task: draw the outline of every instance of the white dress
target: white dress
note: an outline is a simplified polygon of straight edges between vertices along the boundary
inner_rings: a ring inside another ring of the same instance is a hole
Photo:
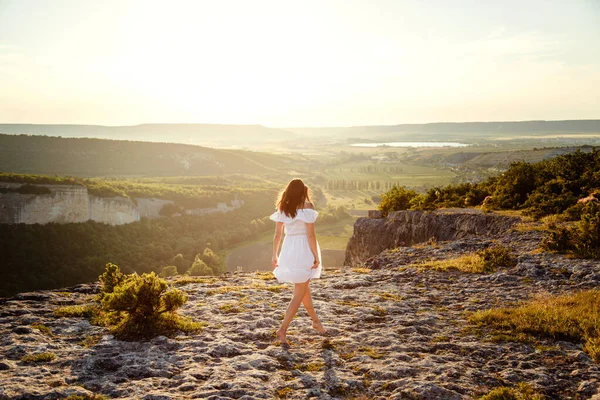
[[[299,209],[296,216],[292,218],[278,210],[269,217],[272,221],[284,223],[284,232],[285,234],[281,250],[279,254],[278,265],[273,272],[279,282],[298,283],[303,283],[314,278],[320,278],[323,267],[321,263],[318,268],[312,269],[314,258],[308,241],[306,224],[315,222],[319,213],[312,209]],[[317,242],[317,251],[319,256],[319,260],[322,260],[319,244]]]

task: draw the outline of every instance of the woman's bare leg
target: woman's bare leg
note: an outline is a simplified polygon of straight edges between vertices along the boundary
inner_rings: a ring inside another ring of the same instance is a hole
[[[321,322],[314,309],[309,285],[307,285],[306,291],[302,300],[302,302],[307,312],[312,320],[312,325],[314,329],[321,333],[326,333],[327,331],[323,326]]]
[[[290,324],[297,312],[299,308],[302,303],[306,291],[308,287],[308,281],[304,283],[297,283],[295,284],[293,297],[288,306],[283,320],[280,328],[276,333],[277,337],[282,344],[288,344],[286,337],[286,332]]]

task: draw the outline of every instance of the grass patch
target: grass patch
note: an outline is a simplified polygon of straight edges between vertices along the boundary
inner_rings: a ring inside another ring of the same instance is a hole
[[[28,363],[38,363],[49,362],[53,361],[56,357],[55,353],[43,352],[41,353],[33,354],[22,356],[21,361]]]
[[[294,370],[295,369],[305,372],[317,372],[323,370],[325,364],[321,361],[316,361],[318,362],[314,362],[305,364],[299,364],[294,366]]]
[[[379,297],[381,301],[390,301],[399,302],[405,299],[403,298],[405,297],[392,293],[387,292],[383,293],[379,293]]]
[[[384,308],[379,306],[374,306],[373,309],[372,313],[374,316],[383,317],[388,315],[388,311]]]
[[[442,260],[428,261],[418,264],[411,265],[420,269],[426,269],[440,271],[457,270],[462,272],[479,274],[495,272],[499,267],[511,267],[516,265],[516,261],[511,255],[511,250],[503,246],[495,246],[473,253],[466,254],[458,257]]]
[[[178,278],[172,281],[172,284],[176,285],[197,284],[210,284],[215,283],[219,280],[216,278],[196,277],[192,277],[187,276],[179,278]]]
[[[440,335],[432,338],[431,341],[433,343],[437,343],[446,342],[450,340],[449,336],[445,335]]]
[[[330,350],[335,351],[336,349],[336,344],[332,342],[328,339],[324,339],[320,347],[324,350]]]
[[[291,394],[293,391],[293,389],[289,387],[283,387],[285,388],[278,389],[275,393],[275,397],[281,399],[287,398],[287,396]]]
[[[51,329],[47,326],[39,323],[35,323],[30,326],[35,329],[36,329],[42,333],[43,334],[50,336],[52,336],[52,334]]]
[[[224,314],[236,314],[241,313],[246,311],[246,308],[242,306],[244,305],[233,303],[228,303],[218,306],[218,307],[220,311]]]
[[[207,290],[206,295],[224,294],[232,292],[240,292],[244,290],[256,289],[260,290],[264,290],[272,292],[279,293],[288,287],[285,285],[269,285],[256,283],[249,286],[223,286],[213,289]]]
[[[86,337],[80,342],[78,344],[83,347],[88,348],[94,347],[95,345],[99,343],[102,337],[101,335],[91,335]]]
[[[266,272],[256,272],[256,277],[261,280],[265,281],[269,281],[274,280],[276,279],[272,272],[270,271]]]
[[[361,353],[370,357],[374,359],[378,359],[383,358],[385,354],[381,352],[380,352],[375,349],[371,347],[361,347],[357,350]]]
[[[352,301],[336,300],[335,303],[339,305],[353,307],[360,307],[364,306],[364,304]]]
[[[501,338],[505,336],[516,341],[533,341],[537,338],[556,340],[564,340],[584,344],[583,349],[595,362],[600,362],[600,290],[594,289],[561,296],[550,296],[534,299],[512,308],[500,308],[476,312],[467,318],[472,325],[474,330],[487,331],[494,336]]]
[[[493,389],[489,392],[480,398],[480,400],[543,400],[547,398],[542,394],[533,389],[530,384],[524,383],[519,383],[515,388],[505,387],[500,387]]]
[[[371,273],[371,269],[367,268],[352,268],[352,271],[356,273],[363,274],[367,274]]]
[[[57,308],[54,312],[55,316],[60,317],[68,317],[66,318],[77,317],[90,318],[94,316],[98,313],[99,309],[98,305],[92,304],[87,304],[83,305],[77,305],[65,306]]]

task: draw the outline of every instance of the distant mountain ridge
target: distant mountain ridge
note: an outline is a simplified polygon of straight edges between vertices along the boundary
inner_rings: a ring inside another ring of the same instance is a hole
[[[238,146],[258,142],[277,142],[295,135],[289,131],[273,128],[269,128],[259,125],[230,125],[208,124],[144,124],[128,126],[114,126],[63,124],[0,124],[0,133],[56,136],[69,137],[82,137],[104,139],[137,140],[193,144]]]
[[[482,134],[508,134],[513,133],[518,134],[531,133],[529,134],[544,133],[600,133],[600,118],[591,120],[533,121],[507,121],[485,122],[445,122],[418,124],[408,124],[341,127],[309,127],[287,128],[291,131],[310,135],[325,133],[343,135],[355,135],[361,133],[383,134],[396,133],[425,133],[440,134],[449,133],[458,134],[462,133],[467,134],[477,133]]]

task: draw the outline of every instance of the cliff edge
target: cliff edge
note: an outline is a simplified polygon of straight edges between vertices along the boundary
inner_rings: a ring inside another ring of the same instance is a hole
[[[449,210],[421,211],[411,210],[390,212],[387,218],[382,218],[380,212],[371,212],[369,217],[358,218],[354,226],[354,232],[347,245],[345,262],[345,266],[357,265],[387,249],[409,246],[433,240],[437,242],[454,240],[477,236],[494,237],[504,233],[516,223],[521,220],[517,217],[509,217],[483,213],[477,210],[469,209]]]

